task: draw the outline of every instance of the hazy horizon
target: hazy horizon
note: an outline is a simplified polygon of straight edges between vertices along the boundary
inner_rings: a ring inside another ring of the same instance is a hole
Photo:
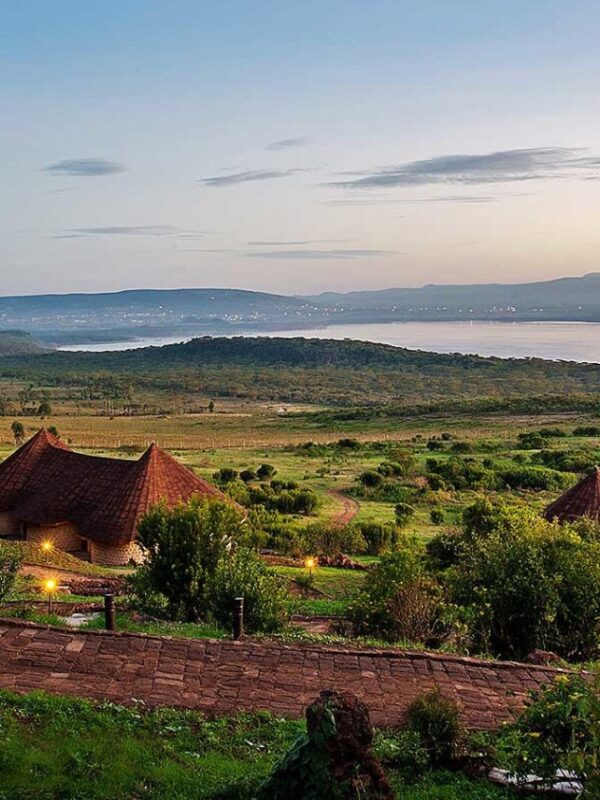
[[[0,191],[1,295],[113,292],[137,288],[237,288],[291,295],[450,284],[526,283],[595,273],[600,239],[597,217],[600,168],[600,123],[598,91],[600,17],[593,5],[531,0],[498,4],[428,0],[418,5],[387,0],[371,5],[358,0],[305,0],[207,3],[202,0],[109,0],[96,6],[69,0],[34,0],[4,8],[0,94],[6,123],[0,131],[6,173]]]

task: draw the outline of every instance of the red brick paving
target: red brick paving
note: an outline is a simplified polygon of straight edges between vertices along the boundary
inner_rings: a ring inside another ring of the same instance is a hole
[[[0,619],[0,688],[24,693],[35,689],[126,704],[137,698],[152,706],[194,707],[208,714],[224,714],[241,710],[266,710],[286,716],[300,717],[308,703],[323,689],[347,689],[356,693],[368,706],[375,725],[395,725],[401,722],[407,705],[420,693],[436,686],[459,703],[466,726],[478,729],[495,727],[520,708],[528,690],[547,684],[560,670],[507,662],[494,662],[444,655],[382,650],[349,650],[310,646],[285,646],[248,640],[241,642],[158,637],[139,634],[71,631],[14,620]]]

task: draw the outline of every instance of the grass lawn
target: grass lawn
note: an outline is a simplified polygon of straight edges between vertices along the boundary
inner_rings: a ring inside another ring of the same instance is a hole
[[[208,721],[198,713],[165,709],[148,712],[140,706],[128,709],[110,704],[95,705],[86,701],[35,693],[22,697],[0,691],[0,726],[2,745],[0,752],[0,797],[4,800],[156,800],[249,800],[261,782],[304,729],[303,723],[279,718],[265,713],[245,714]],[[391,769],[389,775],[398,797],[404,800],[502,800],[515,796],[480,780],[474,781],[455,773],[427,772],[414,782],[407,783]]]

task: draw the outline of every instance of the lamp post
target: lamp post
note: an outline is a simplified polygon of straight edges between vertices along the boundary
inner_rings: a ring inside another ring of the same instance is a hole
[[[48,613],[51,614],[52,612],[52,602],[53,596],[57,589],[57,580],[49,578],[45,581],[44,586],[48,596]]]
[[[316,559],[313,557],[307,557],[305,560],[305,566],[308,571],[310,577],[312,577],[314,568],[315,568],[316,564]]]
[[[53,548],[53,544],[51,540],[46,540],[41,543],[41,548],[46,558],[46,563],[48,563],[50,554]]]

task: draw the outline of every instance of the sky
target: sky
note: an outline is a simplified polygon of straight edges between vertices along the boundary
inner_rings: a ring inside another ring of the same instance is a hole
[[[78,0],[0,0],[0,150],[4,173],[0,188],[0,291],[1,295],[109,291],[131,288],[230,287],[296,294],[443,283],[520,282],[600,271],[600,4],[594,0],[310,0],[109,0],[93,4]]]

